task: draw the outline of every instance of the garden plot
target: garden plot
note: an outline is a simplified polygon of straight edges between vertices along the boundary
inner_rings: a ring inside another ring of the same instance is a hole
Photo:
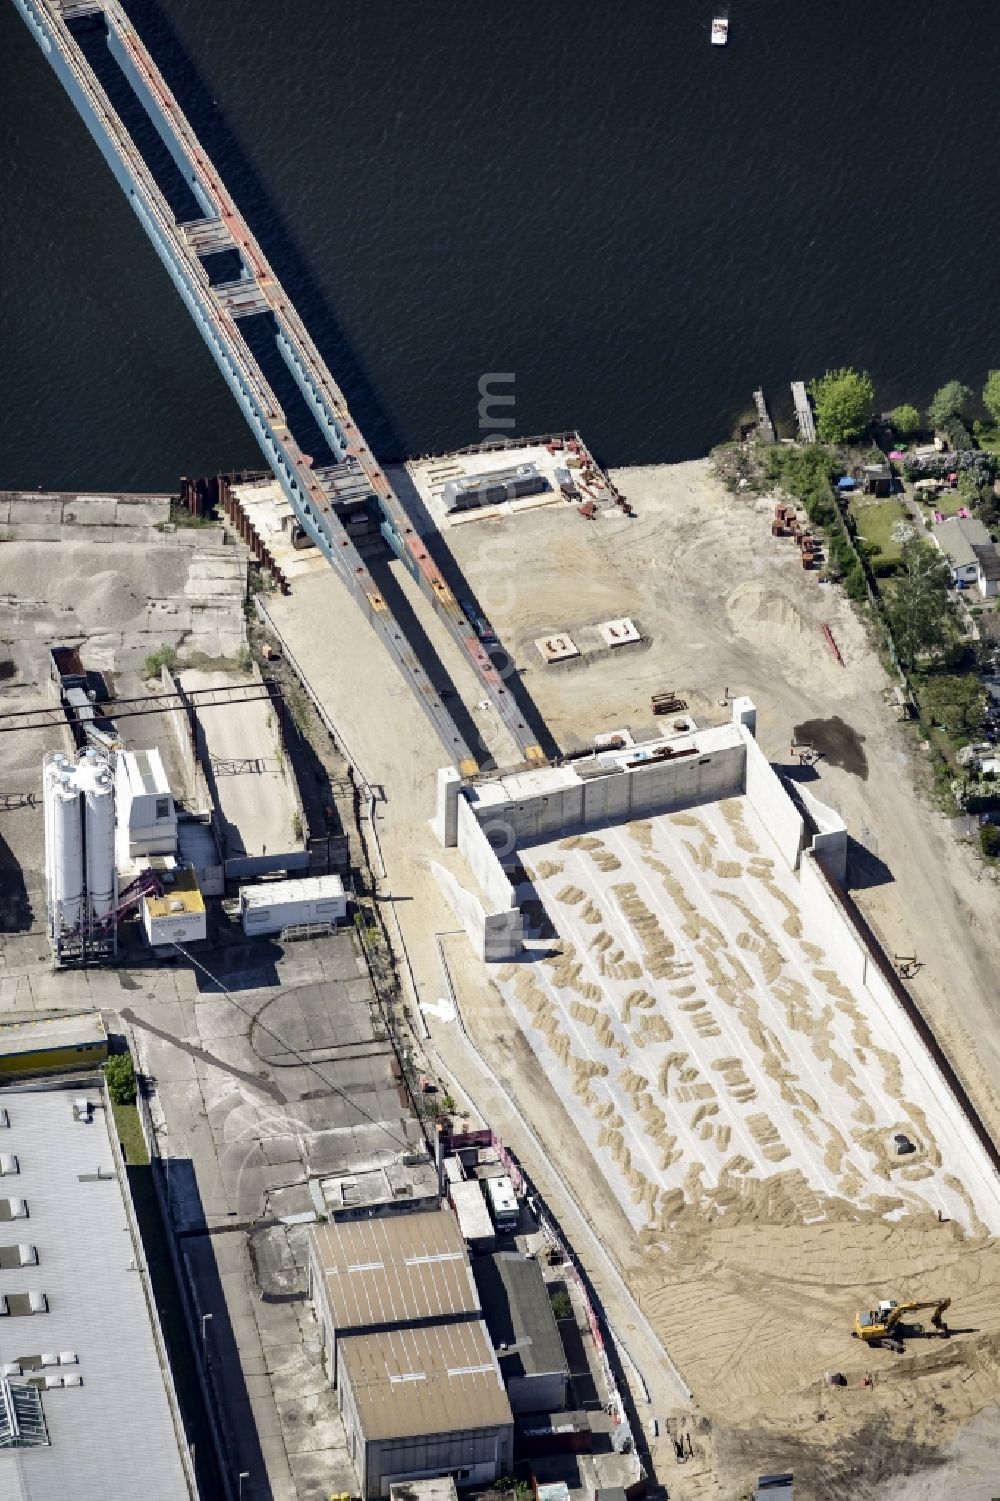
[[[501,990],[636,1229],[660,1230],[687,1209],[735,1220],[762,1217],[796,1223],[847,1217],[950,1219],[975,1232],[1000,1230],[1000,1202],[994,1173],[906,1018],[839,974],[823,924],[800,906],[798,882],[745,798],[735,799],[522,850],[520,854],[560,938],[544,959],[502,967],[497,976]],[[914,1150],[898,1155],[896,1134],[906,1137]]]

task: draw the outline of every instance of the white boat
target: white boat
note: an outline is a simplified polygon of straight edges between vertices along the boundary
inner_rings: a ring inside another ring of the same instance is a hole
[[[717,46],[726,46],[728,39],[729,22],[727,17],[717,17],[712,20],[711,37],[711,44]]]

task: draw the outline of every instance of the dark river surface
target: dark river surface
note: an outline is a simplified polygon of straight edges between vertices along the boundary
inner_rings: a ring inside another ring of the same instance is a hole
[[[871,369],[881,404],[925,399],[948,377],[976,386],[1000,359],[1000,198],[995,190],[1000,11],[968,0],[732,1],[730,47],[708,45],[713,0],[512,0],[496,5],[429,0],[127,0],[127,7],[307,322],[376,452],[386,458],[477,441],[480,375],[512,371],[519,433],[578,427],[600,458],[615,465],[695,457],[729,434],[760,382],[782,411],[790,381],[847,362]],[[179,476],[261,463],[254,440],[125,199],[10,0],[0,0],[0,487],[173,489]]]

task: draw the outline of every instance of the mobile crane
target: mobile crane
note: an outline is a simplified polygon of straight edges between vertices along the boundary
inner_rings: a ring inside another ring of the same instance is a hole
[[[948,1338],[950,1331],[942,1316],[950,1306],[950,1296],[939,1300],[900,1302],[892,1300],[881,1300],[876,1309],[856,1314],[853,1335],[871,1347],[884,1347],[896,1353],[903,1353],[904,1347],[903,1341],[893,1333],[909,1313],[924,1309],[933,1309],[931,1322],[935,1330],[944,1338]]]

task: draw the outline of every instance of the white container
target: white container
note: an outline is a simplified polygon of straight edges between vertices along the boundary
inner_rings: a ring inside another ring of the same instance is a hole
[[[54,765],[47,769],[44,787],[44,805],[46,822],[47,888],[49,896],[49,920],[53,934],[72,932],[80,926],[82,918],[84,870],[81,799],[68,771]]]
[[[283,928],[304,924],[341,922],[346,916],[346,897],[341,879],[334,874],[320,877],[265,883],[240,888],[240,906],[243,929],[248,936],[280,932]]]

